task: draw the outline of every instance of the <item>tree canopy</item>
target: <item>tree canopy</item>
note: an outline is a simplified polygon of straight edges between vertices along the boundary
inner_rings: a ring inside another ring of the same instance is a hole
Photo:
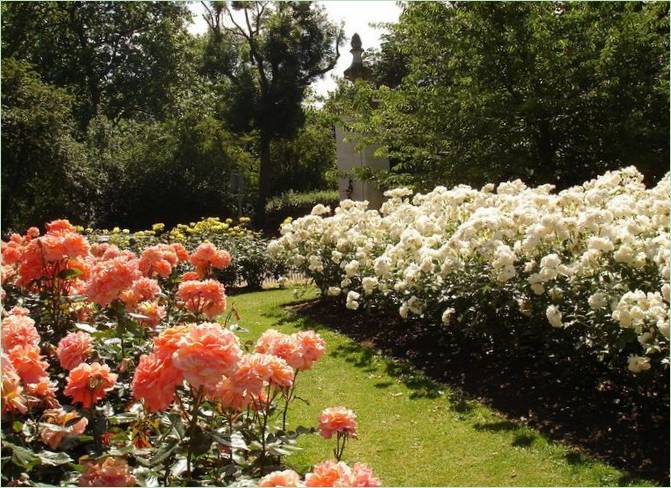
[[[397,24],[391,25],[380,50],[368,58],[374,62],[374,80],[343,88],[335,106],[341,113],[346,111],[364,140],[382,143],[395,165],[386,183],[411,182],[420,187],[431,187],[439,183],[481,183],[517,178],[533,183],[551,183],[566,187],[599,174],[608,169],[634,164],[652,180],[659,178],[669,157],[669,59],[668,4],[631,2],[578,3],[570,2],[429,2],[407,4]]]

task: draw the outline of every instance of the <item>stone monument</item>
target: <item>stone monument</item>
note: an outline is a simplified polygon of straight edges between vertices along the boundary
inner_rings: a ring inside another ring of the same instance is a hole
[[[383,202],[383,194],[375,185],[369,182],[358,180],[352,171],[356,168],[367,168],[374,172],[389,169],[389,162],[387,158],[375,157],[374,153],[378,146],[367,145],[362,149],[357,149],[351,133],[344,128],[343,124],[336,124],[335,130],[336,138],[336,162],[339,175],[338,182],[340,199],[365,200],[369,201],[369,208],[379,208]],[[364,66],[361,56],[363,52],[360,36],[355,33],[352,38],[350,51],[353,57],[351,66],[344,71],[345,78],[351,81],[358,79],[366,79],[370,74],[370,70]],[[342,117],[343,122],[347,123],[347,117]]]

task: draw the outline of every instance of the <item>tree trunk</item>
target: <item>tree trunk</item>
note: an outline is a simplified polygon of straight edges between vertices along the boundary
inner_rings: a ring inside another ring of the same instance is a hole
[[[270,148],[271,140],[270,136],[266,132],[262,131],[260,137],[260,158],[259,181],[259,192],[256,210],[256,222],[258,227],[262,229],[265,224],[265,205],[270,193],[271,183],[271,176],[272,170]]]

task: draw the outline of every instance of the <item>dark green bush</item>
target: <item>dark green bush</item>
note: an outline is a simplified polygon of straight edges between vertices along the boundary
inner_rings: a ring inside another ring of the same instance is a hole
[[[302,217],[310,212],[314,206],[318,204],[329,205],[333,208],[339,204],[340,198],[337,190],[323,190],[310,192],[298,193],[289,191],[279,196],[271,198],[266,205],[266,224],[267,230],[276,231],[280,224],[288,217],[295,218]]]

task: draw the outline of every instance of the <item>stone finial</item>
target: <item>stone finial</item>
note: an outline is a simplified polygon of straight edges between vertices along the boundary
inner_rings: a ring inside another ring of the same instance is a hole
[[[351,43],[352,50],[351,48],[350,52],[353,56],[351,66],[345,70],[344,73],[345,78],[351,81],[358,79],[366,79],[370,73],[370,70],[363,65],[362,56],[363,51],[361,39],[359,35],[356,33],[352,36]]]

